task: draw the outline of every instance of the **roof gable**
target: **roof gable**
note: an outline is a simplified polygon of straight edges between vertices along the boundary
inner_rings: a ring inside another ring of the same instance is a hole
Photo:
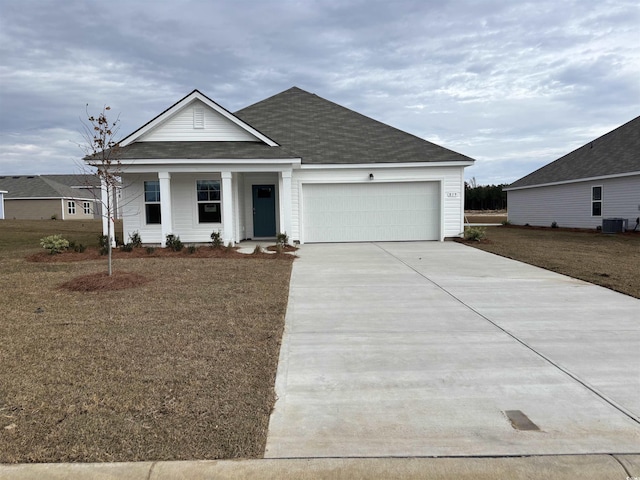
[[[590,142],[510,184],[505,190],[568,182],[584,179],[626,174],[634,172],[640,172],[640,116]]]
[[[236,112],[236,116],[247,122],[302,158],[302,164],[356,164],[379,163],[444,162],[474,162],[471,158],[440,146],[380,122],[298,88],[294,87],[281,93]]]
[[[135,142],[178,141],[201,141],[205,142],[246,141],[264,143],[270,146],[278,146],[275,142],[251,126],[247,124],[197,90],[195,90],[146,124],[122,140],[119,146],[124,147]]]

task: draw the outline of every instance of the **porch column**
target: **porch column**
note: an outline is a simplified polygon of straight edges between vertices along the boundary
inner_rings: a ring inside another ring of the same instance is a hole
[[[171,187],[170,183],[171,176],[169,172],[158,172],[160,192],[161,225],[161,247],[166,247],[166,236],[173,233],[172,220],[171,191]]]
[[[103,177],[100,177],[101,185],[100,189],[101,193],[100,206],[102,223],[103,235],[108,235],[109,223],[111,223],[110,229],[111,233],[110,241],[112,246],[116,247],[115,238],[114,211],[110,219],[107,208],[111,193],[108,185]],[[111,204],[112,210],[113,208],[113,204]]]
[[[286,171],[280,172],[279,179],[279,187],[280,223],[280,233],[286,233],[289,237],[292,233],[292,171]]]
[[[233,213],[233,198],[232,177],[232,173],[228,171],[223,171],[221,174],[222,183],[221,188],[222,213],[223,237],[224,244],[226,245],[230,242],[235,243]]]

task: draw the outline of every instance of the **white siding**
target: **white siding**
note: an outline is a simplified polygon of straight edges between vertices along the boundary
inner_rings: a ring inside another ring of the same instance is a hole
[[[164,122],[142,136],[138,141],[258,141],[258,139],[237,125],[210,108],[198,100],[195,100]],[[204,109],[204,128],[194,128],[194,109]]]
[[[174,235],[178,235],[183,243],[209,243],[211,232],[220,230],[223,234],[222,223],[198,223],[196,192],[196,180],[220,180],[220,173],[202,173],[200,174],[171,174],[171,180],[172,226],[171,230]],[[161,225],[146,225],[144,199],[144,180],[158,180],[157,174],[150,174],[146,175],[123,176],[123,181],[126,186],[123,190],[123,225],[125,241],[128,239],[128,235],[135,231],[139,232],[143,243],[156,244],[161,243]]]
[[[640,175],[634,176],[574,183],[509,191],[508,196],[508,217],[510,222],[516,225],[551,226],[552,222],[557,222],[559,227],[578,228],[595,228],[602,225],[602,218],[628,218],[630,226],[635,224],[635,220],[640,214]],[[592,202],[591,195],[593,186],[602,186],[602,216],[593,218],[591,207]]]
[[[302,223],[304,203],[301,197],[303,185],[315,183],[370,183],[369,174],[374,173],[374,182],[378,183],[389,182],[439,182],[441,199],[440,206],[440,238],[459,236],[463,230],[463,167],[390,167],[386,164],[384,167],[376,166],[366,169],[336,168],[294,170],[292,181],[292,231],[290,238],[294,240],[301,240]]]

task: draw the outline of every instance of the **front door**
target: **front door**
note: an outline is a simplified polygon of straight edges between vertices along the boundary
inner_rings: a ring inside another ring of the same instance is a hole
[[[276,237],[276,231],[275,196],[275,185],[252,185],[253,199],[253,223],[254,237]]]

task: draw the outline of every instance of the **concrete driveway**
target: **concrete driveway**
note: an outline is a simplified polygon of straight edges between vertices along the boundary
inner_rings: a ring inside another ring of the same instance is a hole
[[[265,457],[324,457],[455,456],[614,453],[640,453],[640,301],[590,284],[451,242],[415,242],[403,243],[303,245],[293,268],[285,331],[276,383],[277,403],[271,417]]]

